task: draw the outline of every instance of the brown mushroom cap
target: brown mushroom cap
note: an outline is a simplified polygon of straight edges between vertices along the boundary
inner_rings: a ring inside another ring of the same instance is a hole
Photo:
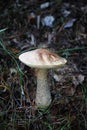
[[[59,56],[53,52],[50,51],[46,49],[41,49],[43,48],[39,49],[38,49],[30,51],[24,53],[19,56],[19,60],[28,66],[35,68],[43,68],[41,69],[48,68],[46,69],[52,68],[56,68],[63,65],[67,62],[66,59]]]

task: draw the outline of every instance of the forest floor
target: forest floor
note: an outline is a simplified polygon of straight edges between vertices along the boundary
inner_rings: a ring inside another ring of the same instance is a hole
[[[0,5],[0,130],[46,130],[87,130],[87,8],[86,1],[78,1],[72,0],[72,2],[68,0],[59,0],[59,2],[56,0],[52,1],[28,0],[23,1],[23,0],[8,1],[1,0]],[[55,52],[61,56],[67,59],[67,64],[60,68],[53,70],[49,70],[49,84],[52,98],[52,102],[50,106],[46,109],[37,109],[35,106],[36,84],[36,79],[35,74],[33,68],[28,67],[19,61],[18,56],[23,52],[36,49],[37,48],[46,48]]]

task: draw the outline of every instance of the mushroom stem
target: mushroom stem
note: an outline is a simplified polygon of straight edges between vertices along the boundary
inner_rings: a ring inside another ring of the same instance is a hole
[[[49,106],[51,102],[52,99],[51,98],[50,90],[48,85],[47,76],[47,69],[38,69],[36,72],[37,80],[37,84],[36,97],[36,105],[39,107]]]

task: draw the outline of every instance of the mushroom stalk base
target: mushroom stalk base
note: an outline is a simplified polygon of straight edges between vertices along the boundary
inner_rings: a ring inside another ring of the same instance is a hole
[[[36,97],[36,103],[37,107],[42,107],[49,106],[51,102],[51,97],[50,90],[48,85],[47,76],[47,69],[38,69],[36,72],[37,80],[37,84]]]

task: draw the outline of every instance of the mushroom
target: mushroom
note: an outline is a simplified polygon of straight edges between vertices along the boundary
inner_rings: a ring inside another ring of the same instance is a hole
[[[46,49],[41,48],[39,49],[38,49],[30,51],[24,53],[19,56],[19,60],[25,64],[26,65],[30,67],[36,68],[35,69],[37,79],[37,83],[36,98],[35,103],[36,101],[36,106],[39,107],[44,107],[49,106],[52,100],[49,86],[47,78],[48,73],[48,69],[55,68],[57,68],[64,65],[67,62],[66,59],[59,56],[53,52]]]

